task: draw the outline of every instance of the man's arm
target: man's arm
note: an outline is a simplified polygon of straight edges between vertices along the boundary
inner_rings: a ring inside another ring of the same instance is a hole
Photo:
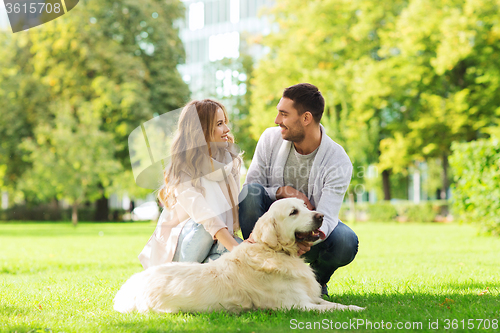
[[[352,165],[349,160],[348,162],[331,169],[327,176],[321,192],[321,196],[316,208],[317,211],[324,214],[323,226],[320,228],[325,234],[327,238],[338,223],[338,217],[341,206],[352,176]]]

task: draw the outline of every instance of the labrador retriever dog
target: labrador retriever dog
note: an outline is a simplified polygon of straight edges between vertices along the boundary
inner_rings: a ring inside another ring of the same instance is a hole
[[[310,242],[326,237],[319,229],[322,223],[323,214],[308,210],[301,199],[289,198],[275,201],[268,211],[257,221],[252,234],[255,243],[244,242],[219,258],[206,264],[177,262],[151,267],[144,271],[134,275],[121,287],[114,300],[114,310],[124,313],[135,311],[143,313],[150,311],[170,313],[181,312],[206,312],[222,310],[233,312],[258,309],[294,309],[323,311],[342,310],[360,311],[365,309],[352,304],[348,306],[326,301],[321,298],[321,288],[312,269],[298,255],[299,248],[297,242],[306,240]]]

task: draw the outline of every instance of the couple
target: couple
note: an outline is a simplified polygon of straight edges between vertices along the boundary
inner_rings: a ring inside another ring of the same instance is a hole
[[[223,105],[212,100],[191,101],[183,110],[179,120],[178,130],[172,144],[172,159],[164,174],[165,183],[159,192],[159,197],[165,207],[158,221],[158,225],[139,258],[144,268],[171,262],[205,262],[216,259],[243,241],[234,234],[240,227],[245,242],[253,242],[251,233],[256,222],[268,209],[275,200],[291,197],[301,198],[309,208],[324,214],[321,239],[314,243],[303,242],[299,244],[302,257],[311,265],[322,288],[322,293],[328,296],[327,283],[337,268],[347,265],[354,259],[358,249],[358,240],[356,234],[338,219],[339,211],[352,174],[352,165],[343,148],[327,136],[320,122],[324,109],[324,98],[315,85],[301,83],[285,89],[277,107],[278,113],[274,122],[280,127],[267,128],[260,138],[241,193],[239,193],[239,173],[242,160],[230,132],[227,113]]]

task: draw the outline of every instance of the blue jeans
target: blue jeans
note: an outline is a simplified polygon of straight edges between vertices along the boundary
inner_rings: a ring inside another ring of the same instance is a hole
[[[328,282],[335,271],[340,267],[345,266],[354,260],[358,250],[358,236],[346,225],[340,221],[329,236],[322,242],[313,246],[310,251],[301,256],[308,262],[315,272],[317,281],[323,286]],[[262,185],[258,184],[248,184],[244,186],[249,190],[244,199],[240,200],[239,209],[239,221],[244,239],[248,238],[256,222],[269,208],[273,201],[269,196]]]
[[[217,241],[214,241],[213,237],[207,232],[203,225],[196,223],[194,220],[190,219],[185,224],[179,236],[176,250],[172,262],[191,262],[206,263],[210,260],[216,260],[224,253],[229,252],[222,244]],[[242,242],[240,238],[235,238],[238,243]]]

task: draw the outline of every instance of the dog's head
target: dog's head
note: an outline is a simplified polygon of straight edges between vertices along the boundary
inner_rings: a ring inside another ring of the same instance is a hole
[[[319,239],[325,239],[324,233],[319,230],[323,220],[323,214],[308,209],[302,200],[295,198],[288,198],[275,201],[270,208],[257,222],[252,233],[253,239],[257,242],[264,243],[271,248],[277,251],[283,251],[292,255],[296,255],[298,251],[298,247],[297,243],[302,241],[313,242]]]

